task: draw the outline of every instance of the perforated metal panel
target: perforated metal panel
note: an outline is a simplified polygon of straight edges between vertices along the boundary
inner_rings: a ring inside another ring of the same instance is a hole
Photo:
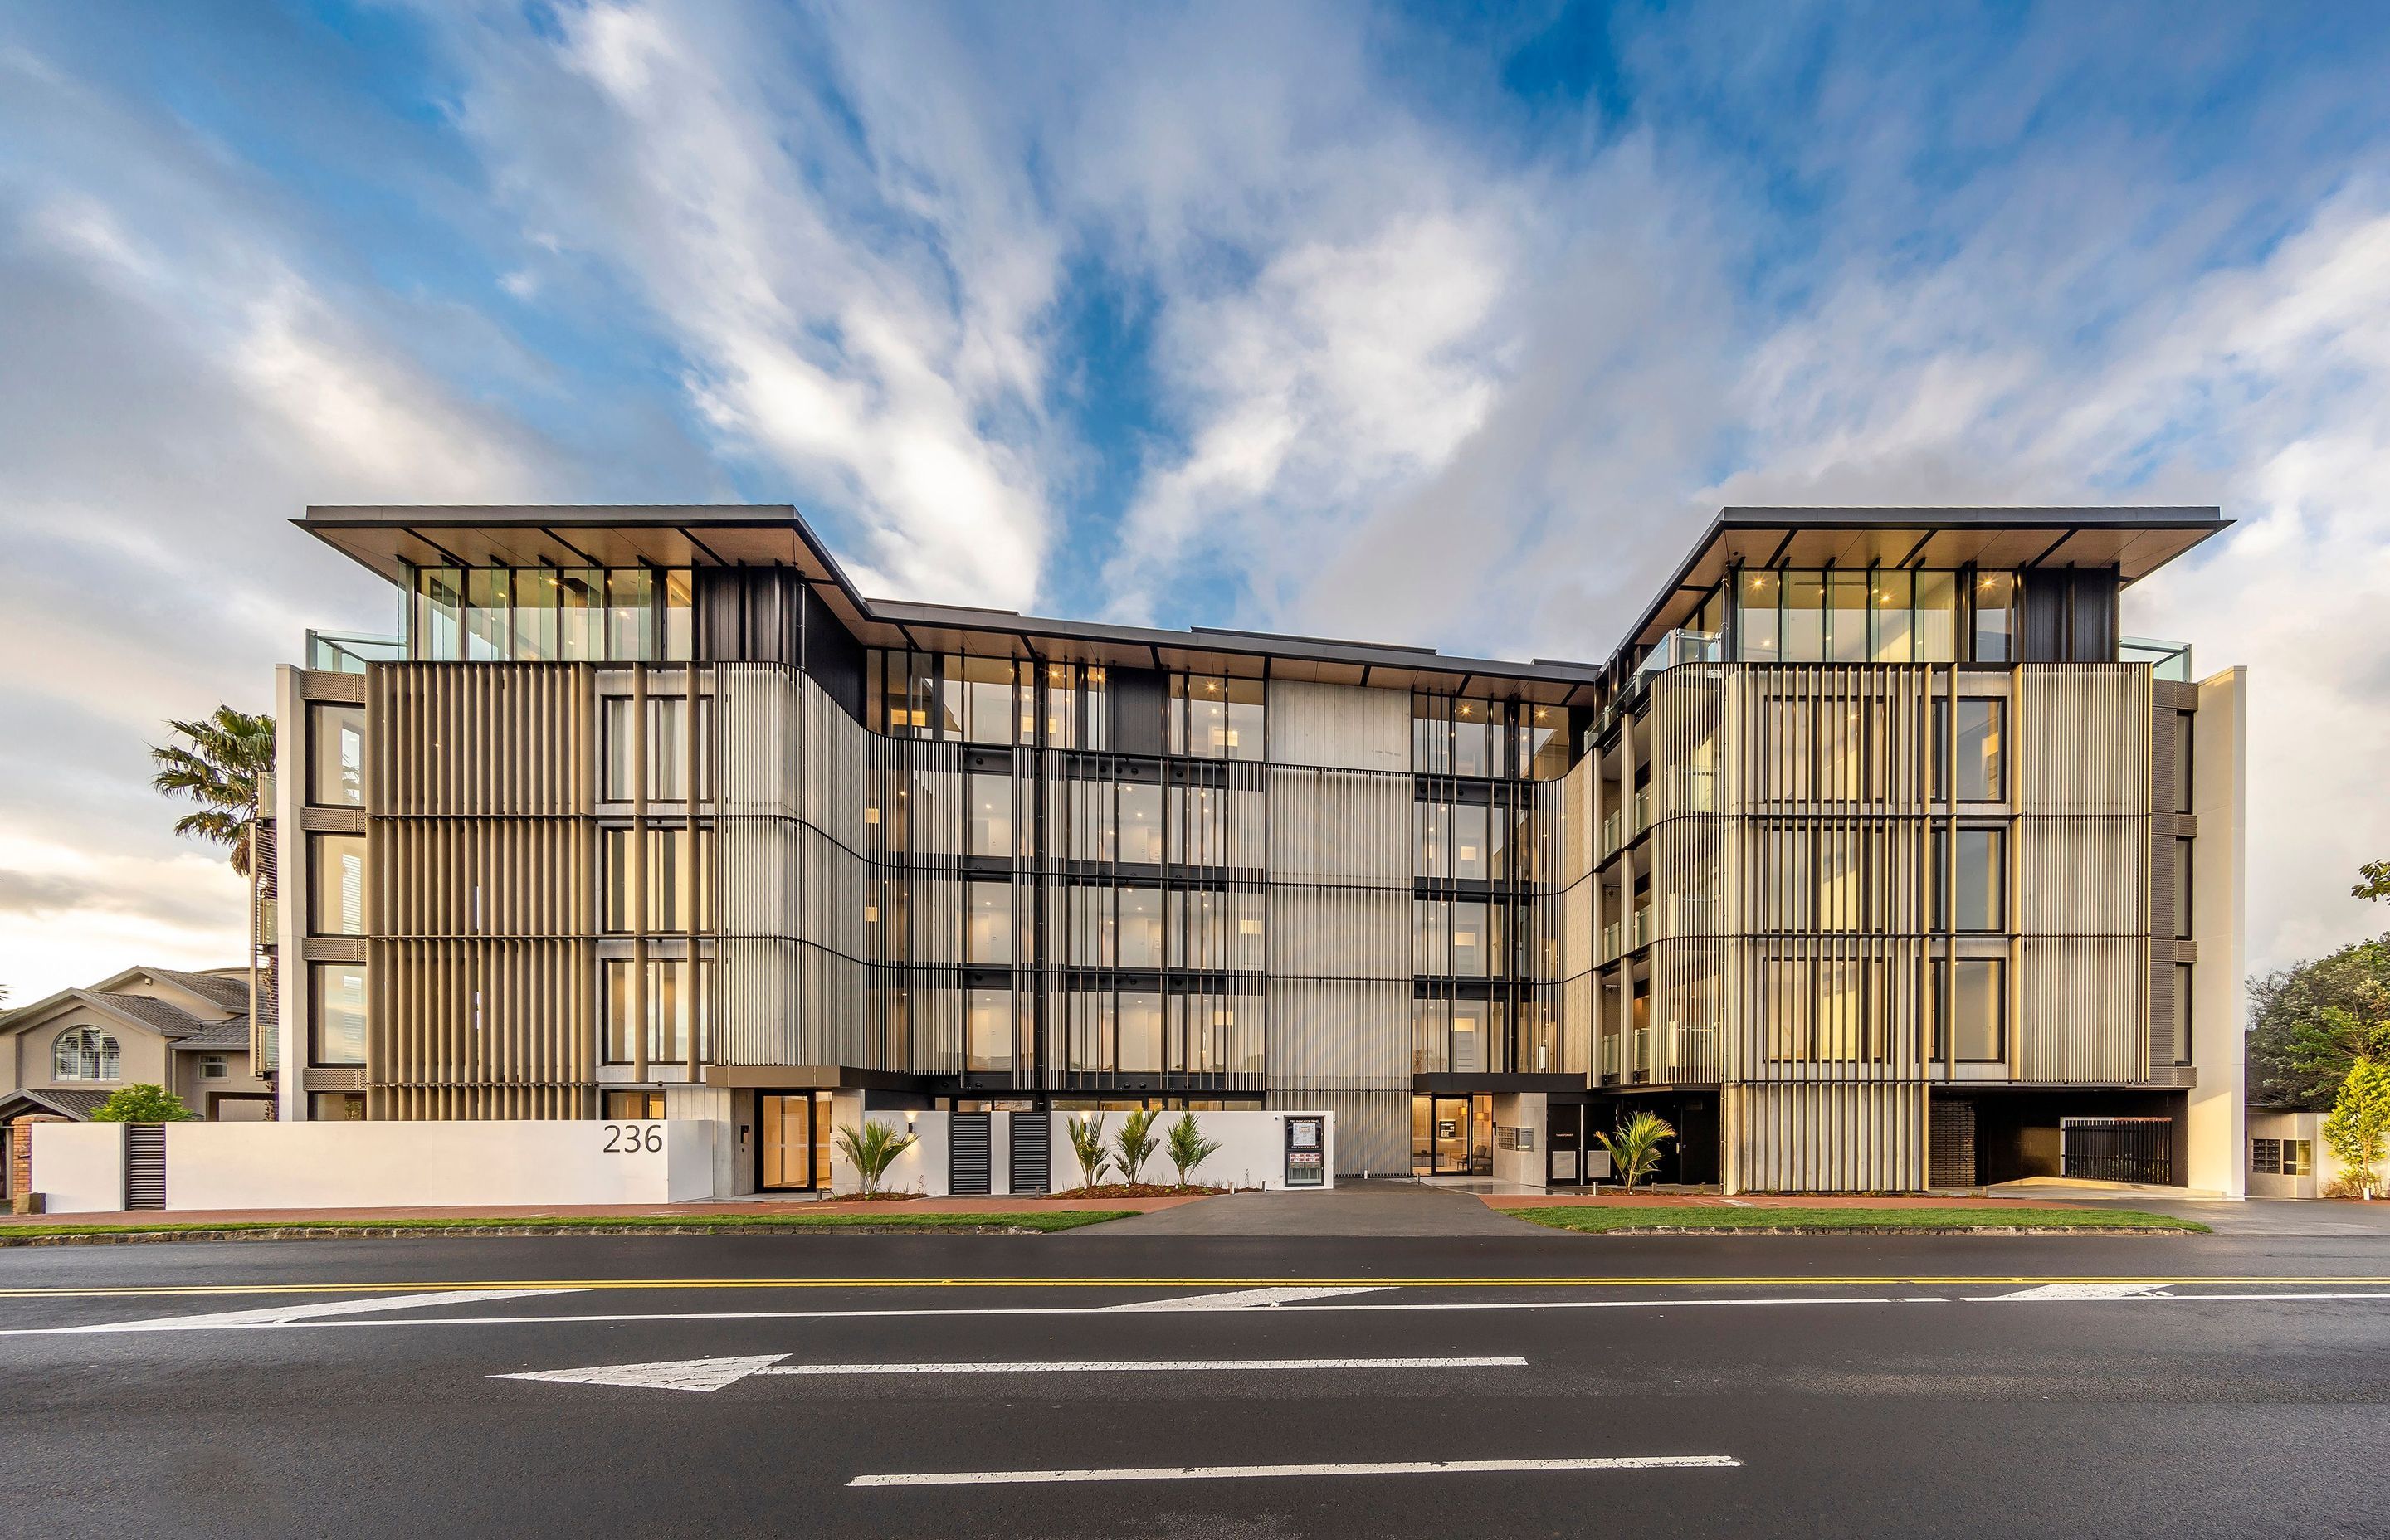
[[[130,1209],[162,1210],[165,1206],[165,1130],[161,1124],[132,1124],[126,1128],[126,1207]]]
[[[991,1190],[991,1116],[986,1112],[954,1114],[949,1121],[949,1159],[948,1191],[955,1195],[988,1195]]]
[[[1009,1117],[1009,1190],[1015,1194],[1045,1193],[1050,1190],[1050,1115],[1043,1112],[1014,1111]]]

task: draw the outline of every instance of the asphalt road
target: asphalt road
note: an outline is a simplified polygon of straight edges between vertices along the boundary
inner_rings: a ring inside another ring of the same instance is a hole
[[[2390,1243],[2378,1237],[2061,1238],[1137,1238],[1058,1237],[533,1238],[77,1248],[0,1254],[0,1528],[17,1534],[377,1534],[1359,1535],[1618,1534],[2380,1535],[2390,1531]]]

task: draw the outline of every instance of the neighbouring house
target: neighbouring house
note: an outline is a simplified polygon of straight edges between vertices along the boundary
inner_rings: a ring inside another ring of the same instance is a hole
[[[238,968],[198,972],[136,966],[88,987],[69,989],[0,1015],[0,1138],[6,1140],[0,1173],[10,1193],[19,1188],[19,1156],[27,1142],[22,1124],[45,1120],[84,1121],[120,1087],[137,1083],[159,1084],[177,1094],[198,1117],[217,1121],[264,1121],[273,1117],[273,1086],[251,1072],[248,971]]]

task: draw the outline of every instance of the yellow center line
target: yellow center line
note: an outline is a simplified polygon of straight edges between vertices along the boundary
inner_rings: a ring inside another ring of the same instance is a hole
[[[1464,1277],[875,1277],[512,1279],[58,1287],[0,1290],[0,1299],[159,1298],[186,1296],[399,1293],[481,1290],[675,1290],[1089,1289],[1197,1290],[1305,1287],[1394,1289],[1545,1289],[1883,1287],[1896,1285],[1957,1287],[2110,1284],[2157,1286],[2390,1286],[2390,1276],[2171,1276],[2136,1275],[1846,1275],[1833,1276]]]

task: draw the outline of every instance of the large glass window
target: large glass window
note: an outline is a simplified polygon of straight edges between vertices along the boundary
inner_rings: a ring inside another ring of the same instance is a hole
[[[2178,711],[2175,715],[2171,748],[2173,805],[2171,811],[2179,814],[2193,813],[2193,755],[2195,714]]]
[[[52,1079],[62,1082],[113,1082],[120,1077],[120,1046],[115,1036],[93,1027],[76,1027],[61,1033],[54,1044]]]
[[[1010,659],[947,657],[945,662],[950,677],[960,680],[962,735],[968,741],[991,744],[1010,744],[1016,740],[1016,727],[1021,714],[1016,698],[1014,663]]]
[[[2194,1063],[2193,1027],[2193,964],[2177,963],[2166,970],[2166,999],[2163,1002],[2172,1051],[2172,1062],[2178,1066]]]
[[[1938,966],[1933,969],[1935,1032],[1934,1056],[1965,1061],[1994,1061],[2005,1058],[2005,962],[2001,959],[1959,958],[1946,969]]]
[[[970,963],[983,965],[1008,965],[1015,961],[1012,884],[998,882],[974,882],[968,884],[969,901],[967,956]]]
[[[410,655],[424,661],[685,661],[693,655],[693,574],[685,568],[656,571],[646,569],[453,568],[418,568],[414,574]]]
[[[966,992],[967,1069],[974,1072],[1006,1072],[1012,1069],[1014,1051],[1014,995],[1010,989],[972,989]]]
[[[309,886],[308,933],[319,936],[364,936],[365,871],[366,840],[363,835],[316,833],[309,835]]]
[[[1978,662],[2007,662],[2014,660],[2014,632],[2012,611],[2015,594],[2015,575],[2010,571],[1975,573],[1972,596],[1973,630],[1972,657]]]
[[[1957,725],[1954,746],[1950,730],[1950,701],[1939,699],[1933,703],[1934,793],[1938,800],[1949,800],[1953,790],[1949,757],[1955,746],[1957,761],[1956,796],[1960,802],[1996,802],[2005,800],[2005,699],[1964,696],[1957,701]]]
[[[310,965],[312,1018],[311,1063],[332,1067],[363,1065],[366,1059],[366,967],[358,963],[321,963]]]
[[[706,997],[711,963],[682,958],[649,958],[647,963],[647,1058],[650,1064],[686,1062],[689,1057],[692,1031],[700,1031],[707,1020]],[[637,1014],[634,988],[636,961],[627,957],[606,960],[604,985],[608,1063],[636,1064],[637,1044],[633,1034]]]
[[[308,707],[310,751],[309,803],[320,806],[362,806],[365,709],[362,705],[315,703]]]
[[[1452,847],[1452,877],[1466,880],[1488,880],[1495,875],[1489,845],[1488,825],[1490,809],[1484,804],[1459,803],[1450,809],[1453,824]]]
[[[1009,859],[1015,853],[1012,782],[1009,775],[974,773],[967,775],[969,833],[967,854]]]
[[[1754,662],[1773,662],[1780,660],[1780,610],[1782,606],[1782,577],[1776,571],[1745,570],[1739,577],[1737,590],[1737,654],[1741,661]]]
[[[2193,934],[2193,841],[2186,838],[2177,838],[2171,841],[2171,885],[2173,892],[2173,934],[2178,939],[2191,939]]]
[[[1118,791],[1118,860],[1129,864],[1162,865],[1167,844],[1163,813],[1163,787],[1150,783],[1122,783]]]
[[[1133,969],[1161,969],[1165,960],[1165,905],[1162,889],[1136,887],[1118,890],[1118,967]]]
[[[1961,828],[1956,831],[1957,862],[1954,874],[1949,864],[1950,839],[1947,831],[1935,831],[1933,908],[1936,929],[1952,929],[1964,932],[1995,932],[2006,930],[2006,830],[1996,828]],[[1955,885],[1955,911],[1949,907]]]
[[[1957,573],[1947,571],[1927,571],[1915,573],[1915,607],[1912,631],[1914,661],[1921,662],[1950,662],[1956,659]]]
[[[1864,571],[1830,571],[1823,575],[1825,597],[1825,660],[1844,664],[1869,661],[1869,574]]]
[[[1451,903],[1452,929],[1450,952],[1452,973],[1458,977],[1481,978],[1488,975],[1490,960],[1497,953],[1489,927],[1489,905],[1482,901],[1461,900]]]
[[[1214,675],[1173,675],[1169,684],[1168,745],[1170,753],[1203,758],[1257,761],[1263,758],[1266,686],[1262,680]]]
[[[1574,764],[1576,737],[1568,728],[1569,714],[1564,708],[1546,704],[1522,708],[1519,727],[1519,761],[1529,777],[1537,780],[1558,779],[1565,776]]]
[[[1491,1068],[1487,1057],[1486,1000],[1455,999],[1449,1005],[1450,1038],[1449,1060],[1452,1073],[1483,1073]]]
[[[638,660],[654,657],[653,586],[651,574],[644,569],[620,569],[607,572],[607,641],[610,658],[617,660]]]
[[[700,828],[692,852],[686,828],[650,826],[647,831],[644,927],[640,909],[633,901],[641,877],[633,865],[632,829],[613,827],[602,830],[604,930],[615,933],[683,931],[709,926],[713,831]]]
[[[1160,1073],[1163,1067],[1163,998],[1158,992],[1122,992],[1117,1000],[1117,1071],[1125,1073]]]
[[[1736,620],[1735,657],[1749,662],[1948,662],[1956,657],[1959,572],[1877,568],[1864,570],[1742,571],[1735,586]]]
[[[1916,585],[1914,574],[1908,571],[1879,569],[1870,575],[1870,661],[1882,663],[1906,663],[1916,660],[1914,618]]]

